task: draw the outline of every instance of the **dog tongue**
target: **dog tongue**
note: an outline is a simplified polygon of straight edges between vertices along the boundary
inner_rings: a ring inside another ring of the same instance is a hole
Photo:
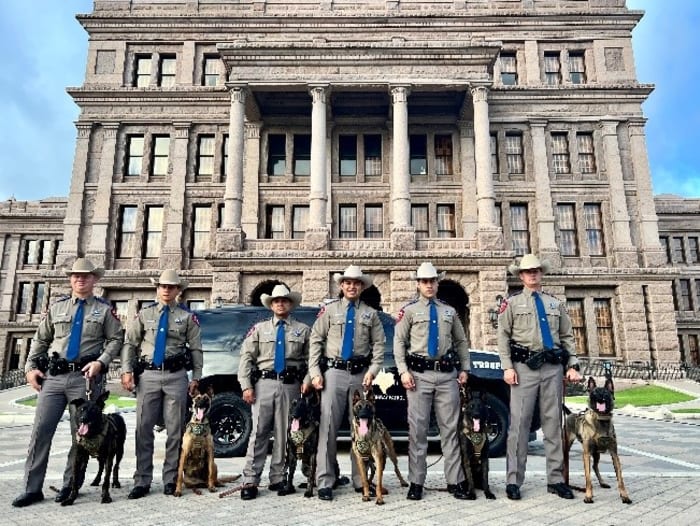
[[[363,418],[359,419],[359,430],[360,436],[365,436],[368,432],[368,419],[364,419]]]
[[[479,431],[480,433],[480,419],[473,419],[473,431],[478,433]]]
[[[83,436],[87,435],[88,431],[88,425],[84,423],[81,423],[79,427],[77,432],[79,436]]]
[[[299,430],[300,424],[299,419],[295,418],[293,418],[291,424],[291,431],[294,432],[298,432]]]
[[[606,410],[606,405],[605,403],[597,402],[596,405],[596,410],[601,413],[604,413]]]
[[[200,421],[202,421],[204,417],[204,409],[200,408],[198,408],[197,411],[197,419]]]

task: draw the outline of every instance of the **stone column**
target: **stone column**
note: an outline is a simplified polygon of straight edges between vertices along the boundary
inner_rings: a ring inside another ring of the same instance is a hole
[[[3,287],[1,291],[0,304],[0,319],[4,321],[10,321],[10,317],[16,313],[16,304],[14,301],[14,292],[16,281],[17,271],[21,265],[22,257],[20,253],[21,243],[21,235],[13,235],[8,236],[2,253],[7,255],[7,265]]]
[[[410,176],[409,161],[408,112],[407,101],[411,89],[406,86],[391,87],[393,123],[392,149],[393,147],[391,187],[392,215],[391,245],[393,250],[415,250],[416,246],[415,230],[411,225]]]
[[[658,220],[655,209],[644,129],[645,121],[641,119],[628,122],[630,140],[631,156],[635,178],[637,185],[637,195],[639,215],[642,258],[645,267],[657,267],[665,265],[665,255],[659,241]]]
[[[551,190],[551,182],[549,176],[549,165],[547,157],[545,133],[546,121],[530,121],[533,155],[533,161],[535,185],[535,210],[530,209],[528,214],[536,213],[537,232],[539,244],[538,256],[548,259],[556,269],[561,267],[561,258],[555,239],[554,217]]]
[[[174,123],[175,132],[171,166],[172,170],[170,181],[170,192],[168,208],[164,214],[166,222],[163,226],[165,236],[163,250],[160,259],[161,268],[168,268],[181,269],[183,263],[182,238],[184,225],[187,223],[184,210],[185,202],[187,163],[190,123]]]
[[[92,220],[91,236],[86,253],[87,257],[97,266],[104,266],[107,249],[107,237],[110,221],[112,194],[112,187],[115,165],[116,142],[119,125],[115,123],[104,124],[104,135],[98,179],[97,191],[95,197],[95,203]],[[76,195],[77,202],[73,203],[69,198],[68,211],[72,204],[77,204],[76,214],[81,214],[85,203],[83,199],[78,200]],[[77,185],[79,181],[84,188],[85,173],[87,165],[82,169],[83,175],[78,177],[80,181],[74,179],[73,183]],[[76,242],[68,239],[68,227],[64,233],[64,244]],[[65,245],[61,252],[67,252]],[[72,256],[77,256],[77,252],[73,252]],[[71,196],[73,193],[73,186],[71,186]]]
[[[328,86],[315,86],[310,89],[312,100],[311,133],[310,196],[309,220],[305,237],[305,250],[328,250],[330,239],[330,232],[326,225],[326,217],[328,198],[328,190],[326,168],[326,124],[327,98],[329,91]]]
[[[259,199],[258,189],[260,158],[260,136],[261,122],[249,123],[245,123],[245,138],[246,142],[243,181],[242,229],[246,238],[251,239],[258,239],[258,225],[259,221],[258,217]]]
[[[244,137],[245,105],[247,92],[242,85],[234,85],[230,90],[231,100],[229,131],[227,175],[224,199],[224,209],[221,228],[217,230],[216,241],[216,251],[221,252],[229,252],[242,250],[244,235],[241,225],[243,189]]]
[[[479,250],[503,250],[503,238],[501,229],[496,223],[494,186],[490,166],[490,129],[488,111],[488,88],[484,86],[476,86],[471,88],[474,118],[474,149],[476,184],[476,195],[478,219],[478,229],[477,234],[478,246]]]
[[[477,192],[476,187],[475,171],[474,134],[473,123],[465,121],[459,121],[461,161],[462,179],[462,221],[463,237],[466,239],[472,239],[477,235],[478,220],[477,203],[475,197]]]
[[[67,260],[76,256],[79,252],[82,214],[85,183],[87,176],[89,147],[93,123],[76,123],[77,133],[76,147],[72,171],[71,182],[65,216],[63,241],[60,252],[56,256],[56,265],[60,267],[66,264]],[[114,168],[114,155],[109,159],[104,158],[100,166],[109,165]],[[113,133],[115,138],[118,125],[109,123],[106,127],[114,128]]]
[[[630,219],[626,199],[625,187],[623,178],[617,129],[619,122],[614,120],[603,120],[600,124],[604,150],[603,154],[609,183],[611,216],[613,239],[612,248],[616,267],[638,268],[638,264],[636,250],[632,244],[630,232]]]

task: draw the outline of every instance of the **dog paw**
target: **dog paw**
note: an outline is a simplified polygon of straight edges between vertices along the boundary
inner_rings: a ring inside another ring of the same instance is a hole
[[[496,495],[489,491],[485,491],[484,494],[486,498],[492,500],[496,499]]]
[[[208,489],[210,493],[216,493],[218,490],[216,486],[210,486]]]
[[[310,498],[313,497],[313,491],[307,491],[304,493],[304,497],[306,498]]]
[[[367,502],[371,501],[371,497],[367,496],[364,496],[363,494],[362,500],[363,502]]]
[[[182,496],[182,492],[176,490],[173,494],[173,496],[177,497],[181,497]]]
[[[91,482],[90,486],[96,487],[100,485],[100,481],[101,480],[97,479],[92,482]]]
[[[607,489],[611,488],[610,484],[604,483],[600,483],[601,488],[605,488]]]
[[[112,488],[115,488],[120,489],[121,487],[121,485],[119,481],[114,481],[112,485]]]
[[[110,495],[103,495],[101,501],[101,503],[105,504],[106,503],[111,503],[112,501],[112,499]]]
[[[383,499],[379,498],[377,498],[376,503],[376,505],[384,505],[385,503]]]
[[[70,498],[67,499],[61,502],[61,506],[69,506],[74,504],[75,498],[72,499]]]
[[[591,497],[585,497],[584,500],[585,503],[589,504],[594,502],[593,498]]]
[[[622,496],[622,502],[626,504],[631,504],[632,502],[632,500],[627,496]]]

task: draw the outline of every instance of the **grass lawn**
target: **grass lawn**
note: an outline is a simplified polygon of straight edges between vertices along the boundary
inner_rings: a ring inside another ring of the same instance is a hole
[[[700,408],[686,408],[684,409],[677,409],[670,411],[673,413],[695,414],[696,414],[700,413]]]
[[[695,398],[677,391],[654,385],[645,385],[630,388],[620,391],[615,394],[615,405],[618,407],[629,405],[640,407],[663,405],[689,401]],[[587,404],[588,396],[577,396],[575,397],[568,397],[567,400],[573,403]]]
[[[113,404],[119,409],[132,408],[136,406],[136,398],[130,399],[122,399],[117,395],[110,395],[106,402],[106,406]],[[31,398],[20,402],[23,405],[35,407],[37,403],[37,397],[35,396]]]

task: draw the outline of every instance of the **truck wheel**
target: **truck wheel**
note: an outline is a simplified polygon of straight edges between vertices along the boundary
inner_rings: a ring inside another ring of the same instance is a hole
[[[488,408],[488,419],[486,425],[488,431],[489,443],[489,456],[492,458],[503,456],[506,452],[507,435],[509,420],[509,410],[502,400],[490,393],[485,393],[485,401]],[[477,392],[473,396],[480,396]]]
[[[250,435],[252,430],[252,417],[250,407],[236,394],[229,392],[223,392],[214,396],[209,412],[209,416],[212,432],[216,457],[226,457],[243,456],[246,452]]]

